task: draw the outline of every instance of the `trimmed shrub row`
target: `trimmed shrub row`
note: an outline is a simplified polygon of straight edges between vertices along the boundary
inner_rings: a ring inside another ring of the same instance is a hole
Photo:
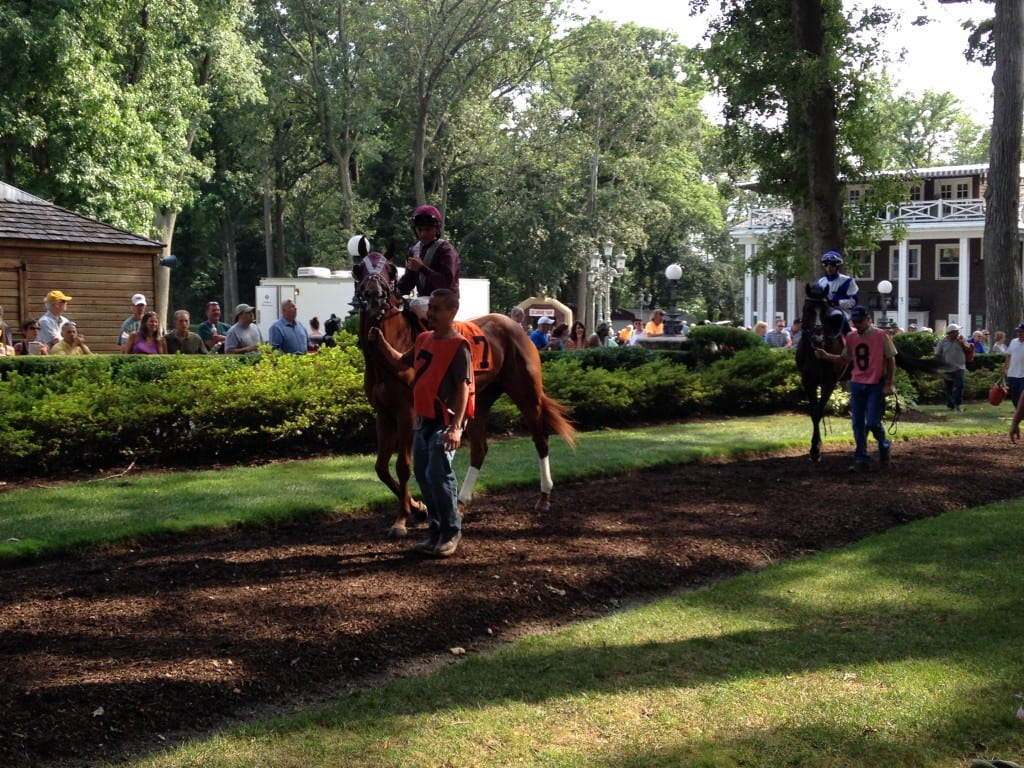
[[[42,476],[122,466],[131,463],[193,466],[327,452],[368,452],[374,450],[373,414],[362,390],[363,359],[351,334],[342,332],[337,346],[306,356],[113,356],[0,358],[0,408],[6,416],[0,425],[6,475]],[[769,350],[755,334],[732,328],[706,326],[695,328],[682,350],[660,353],[635,347],[544,354],[545,387],[549,394],[572,408],[572,418],[581,430],[672,420],[702,414],[716,415],[760,413],[800,407],[802,396],[792,350]],[[983,400],[1003,361],[1000,355],[978,355],[968,375],[967,397]],[[898,388],[910,401],[943,402],[941,377],[921,374],[911,377],[899,372]],[[519,411],[503,397],[492,412],[490,427],[494,433],[520,430]],[[926,333],[897,336],[901,349],[929,348],[935,339]]]

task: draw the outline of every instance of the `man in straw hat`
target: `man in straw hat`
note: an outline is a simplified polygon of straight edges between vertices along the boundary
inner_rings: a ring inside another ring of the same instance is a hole
[[[947,326],[945,336],[935,345],[934,356],[941,364],[939,369],[944,379],[944,385],[948,410],[963,411],[963,395],[966,372],[966,364],[968,351],[974,352],[965,341],[959,325],[952,323]]]

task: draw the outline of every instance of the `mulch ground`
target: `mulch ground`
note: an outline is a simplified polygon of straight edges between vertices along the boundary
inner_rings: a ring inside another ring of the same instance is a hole
[[[848,449],[830,446],[819,465],[798,454],[711,462],[556,486],[552,513],[536,513],[533,491],[479,496],[466,520],[462,547],[451,560],[427,560],[408,554],[408,545],[383,538],[390,520],[369,512],[344,519],[243,530],[85,553],[0,568],[0,766],[67,767],[128,759],[266,713],[287,711],[436,663],[454,661],[453,646],[475,653],[521,634],[607,613],[629,602],[703,585],[785,559],[840,546],[903,523],[1024,494],[1020,470],[1023,453],[1002,435],[896,443],[890,471],[850,476]]]

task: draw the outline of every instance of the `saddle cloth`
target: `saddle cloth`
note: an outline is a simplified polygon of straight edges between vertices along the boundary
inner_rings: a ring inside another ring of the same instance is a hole
[[[489,371],[491,363],[489,353],[489,348],[485,334],[478,325],[470,321],[454,321],[453,326],[469,343],[474,374]]]

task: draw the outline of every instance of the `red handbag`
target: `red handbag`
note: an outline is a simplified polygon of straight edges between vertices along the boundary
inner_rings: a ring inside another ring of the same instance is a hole
[[[1008,392],[1008,388],[1001,378],[990,387],[988,400],[991,405],[996,406],[1000,405],[1007,396]]]

